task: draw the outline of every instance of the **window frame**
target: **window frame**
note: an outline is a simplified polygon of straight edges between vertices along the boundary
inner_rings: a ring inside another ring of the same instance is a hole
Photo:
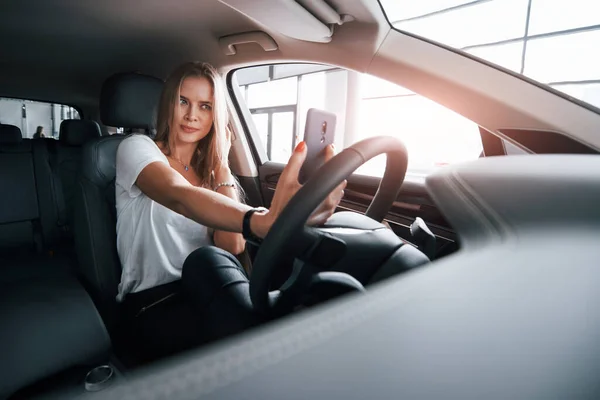
[[[291,105],[268,107],[254,108],[249,110],[251,115],[264,114],[268,115],[268,120],[267,143],[263,143],[265,146],[268,159],[271,160],[272,156],[272,146],[273,142],[272,137],[273,114],[293,112],[292,146],[291,149],[295,147],[296,143],[297,131],[297,110],[298,106],[297,105]]]
[[[241,121],[246,134],[249,135],[250,147],[258,167],[267,163],[276,164],[284,166],[285,163],[270,160],[270,147],[266,147],[271,145],[272,114],[279,112],[293,112],[294,116],[294,126],[292,142],[292,151],[295,146],[299,124],[297,116],[301,93],[300,87],[302,76],[314,73],[322,72],[345,71],[343,67],[332,66],[328,69],[321,71],[310,72],[307,74],[292,75],[298,77],[298,87],[296,104],[279,106],[251,108],[247,106],[248,84],[242,85],[234,84],[234,76],[236,72],[245,68],[262,67],[269,66],[269,79],[272,79],[273,73],[273,67],[277,65],[300,64],[323,66],[328,66],[327,64],[312,62],[306,62],[297,61],[293,62],[274,62],[266,64],[263,63],[254,65],[235,68],[229,71],[225,77],[226,86],[234,107]],[[256,113],[263,113],[269,115],[268,130],[267,136],[269,144],[265,144],[264,148],[257,143],[263,143],[260,133],[254,124],[252,116]],[[364,98],[359,99],[364,100],[378,99],[392,97],[403,97],[422,96],[417,93],[408,93],[395,96],[380,96]],[[482,127],[471,121],[478,128],[482,146],[482,151],[478,158],[485,157],[487,141],[483,141]],[[418,174],[413,175],[421,180],[426,175]],[[409,169],[406,176],[412,176]],[[363,175],[370,177],[380,179],[376,176]],[[380,79],[384,79],[373,75],[372,75],[372,76]],[[293,76],[285,76],[288,78]]]
[[[293,151],[297,143],[299,128],[298,114],[301,95],[301,87],[302,77],[305,75],[322,72],[342,71],[344,68],[337,67],[322,63],[308,62],[274,62],[272,63],[255,65],[236,68],[228,72],[226,78],[226,82],[230,94],[235,98],[234,105],[239,115],[246,119],[245,113],[240,113],[240,109],[247,109],[251,118],[255,114],[268,114],[268,122],[267,143],[265,143],[264,155],[260,154],[257,150],[256,142],[263,143],[259,133],[254,125],[254,129],[249,129],[248,123],[244,121],[247,132],[251,132],[251,139],[254,150],[254,156],[259,160],[261,165],[267,162],[282,163],[271,160],[272,142],[272,116],[277,113],[284,112],[293,112],[293,122],[292,145],[290,151]],[[233,77],[236,71],[255,67],[269,67],[268,81],[297,77],[297,95],[295,104],[250,108],[248,105],[248,88],[249,84],[242,85],[238,85],[240,93],[236,95],[233,86]],[[291,64],[298,64],[313,65],[319,67],[325,67],[323,70],[310,72],[307,74],[288,75],[283,78],[278,78],[274,79],[275,73],[275,66],[280,65],[289,65]],[[244,107],[240,107],[238,95],[244,100]]]
[[[548,84],[544,84],[524,75],[466,52],[465,50],[480,47],[487,45],[495,45],[516,42],[524,40],[524,51],[522,56],[524,59],[528,40],[571,34],[581,32],[595,28],[600,29],[600,25],[596,25],[591,27],[583,27],[533,35],[527,35],[531,16],[531,0],[529,1],[526,22],[526,31],[523,37],[494,42],[456,48],[423,36],[400,29],[392,24],[400,21],[392,22],[387,13],[380,0],[377,0],[380,8],[390,28],[402,34],[452,52],[456,54],[467,58],[508,74],[512,76],[571,102],[588,110],[600,115],[600,107],[571,96],[557,89],[553,88],[550,84],[560,84],[564,82],[551,82]],[[462,8],[478,4],[490,0],[475,0],[464,4],[450,8],[443,11],[448,11],[452,9]],[[524,63],[522,60],[521,69],[524,70]]]

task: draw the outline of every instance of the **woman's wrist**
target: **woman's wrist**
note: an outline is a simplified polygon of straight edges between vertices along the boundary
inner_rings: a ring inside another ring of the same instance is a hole
[[[215,177],[214,186],[212,190],[218,193],[222,194],[235,200],[238,200],[237,191],[237,183],[233,176],[231,172],[228,168],[221,168],[219,171],[215,172],[214,179]]]
[[[266,236],[271,227],[273,223],[272,216],[268,210],[265,212],[258,212],[254,213],[250,219],[250,229],[254,235],[262,239]]]
[[[215,171],[215,179],[216,183],[227,182],[232,182],[233,180],[233,176],[230,169],[229,168],[224,166],[224,167],[219,168],[219,170]]]

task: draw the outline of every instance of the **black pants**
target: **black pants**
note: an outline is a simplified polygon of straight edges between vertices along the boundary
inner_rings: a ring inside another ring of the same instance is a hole
[[[129,348],[139,361],[148,361],[239,332],[258,324],[261,320],[252,310],[248,277],[237,259],[229,253],[217,247],[210,246],[197,249],[189,255],[184,263],[181,280],[127,295],[123,303],[124,328],[127,333],[126,340],[133,348]]]
[[[233,255],[217,247],[210,246],[197,249],[189,255],[184,263],[181,280],[140,292],[127,295],[123,304],[125,319],[128,323],[126,330],[130,335],[129,342],[139,346],[138,358],[142,359],[168,355],[210,341],[243,331],[264,321],[253,310],[249,289],[249,279],[239,262]],[[346,271],[365,285],[372,280],[376,271],[371,268],[358,265],[351,270]],[[410,268],[428,262],[427,257],[413,248],[407,245],[406,249],[411,256]],[[400,273],[409,268],[408,263],[404,268],[394,267],[387,271],[377,271],[385,277]]]

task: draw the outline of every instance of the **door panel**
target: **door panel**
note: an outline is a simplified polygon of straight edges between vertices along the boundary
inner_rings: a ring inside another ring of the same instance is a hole
[[[423,178],[415,178],[410,176],[406,178],[400,193],[397,199],[385,220],[398,236],[411,243],[411,237],[409,228],[416,217],[421,217],[436,236],[437,240],[438,257],[454,252],[458,247],[456,235],[435,206],[426,191]],[[344,198],[340,204],[339,210],[353,211],[365,214],[367,208],[376,192],[380,178],[361,175],[354,175],[349,178]],[[262,194],[266,207],[270,205],[278,179],[284,167],[281,163],[268,162],[259,167],[259,171]]]
[[[243,190],[243,197],[245,203],[254,207],[261,207],[264,203],[261,191],[261,185],[258,177],[253,177],[237,176],[240,185]]]

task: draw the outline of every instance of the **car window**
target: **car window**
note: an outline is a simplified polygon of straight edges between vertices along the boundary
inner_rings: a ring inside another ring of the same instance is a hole
[[[335,145],[337,149],[343,149],[363,139],[380,135],[389,135],[401,139],[407,147],[409,154],[409,174],[426,175],[437,168],[449,164],[478,158],[482,152],[482,144],[478,126],[473,122],[442,106],[393,83],[365,74],[327,66],[310,64],[286,64],[245,68],[235,71],[233,82],[239,85],[243,99],[250,111],[259,136],[257,145],[262,146],[271,161],[286,163],[295,145],[303,139],[305,122],[308,109],[317,108],[335,113],[337,117]],[[382,176],[385,166],[385,157],[381,156],[360,167],[358,173],[375,176]]]
[[[0,123],[18,126],[21,130],[23,138],[33,138],[40,126],[43,137],[58,139],[61,121],[68,119],[80,119],[80,113],[74,108],[66,105],[60,104],[18,99],[0,97]]]
[[[411,33],[457,48],[531,78],[600,108],[600,60],[596,55],[600,46],[600,14],[597,10],[597,0],[488,0],[484,1],[458,0],[434,0],[418,2],[406,0],[380,0],[389,22],[399,30]]]

